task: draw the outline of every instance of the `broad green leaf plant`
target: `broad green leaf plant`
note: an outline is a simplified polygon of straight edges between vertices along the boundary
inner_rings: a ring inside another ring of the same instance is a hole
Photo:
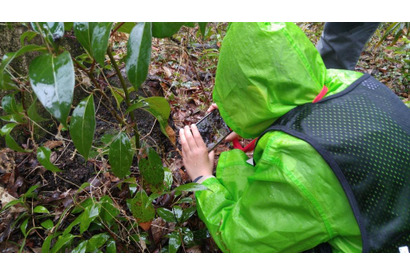
[[[29,129],[32,140],[35,127],[40,127],[40,123],[53,119],[59,127],[56,136],[62,137],[60,131],[66,131],[64,141],[72,142],[86,163],[99,154],[107,159],[110,171],[122,181],[122,189],[127,183],[131,195],[126,204],[133,219],[126,222],[125,230],[130,233],[128,237],[120,236],[119,232],[124,220],[124,210],[108,195],[98,198],[91,196],[86,199],[80,199],[79,195],[94,186],[86,181],[73,196],[73,205],[68,207],[59,216],[53,216],[49,207],[35,203],[39,185],[33,186],[19,198],[7,204],[1,211],[5,211],[11,207],[22,206],[26,211],[22,212],[13,224],[19,227],[24,239],[20,249],[21,252],[28,236],[37,230],[44,230],[47,236],[42,243],[42,252],[117,252],[117,240],[126,238],[129,243],[135,241],[143,249],[148,244],[147,233],[139,232],[138,227],[141,223],[150,223],[156,216],[161,217],[167,222],[174,222],[177,226],[175,231],[168,234],[169,244],[166,250],[170,252],[176,252],[180,246],[193,244],[193,233],[182,224],[197,211],[195,206],[184,210],[176,204],[171,210],[164,208],[155,209],[152,202],[161,195],[171,192],[172,174],[163,164],[161,158],[153,148],[141,147],[139,131],[137,127],[138,120],[134,113],[136,109],[144,110],[156,118],[164,135],[168,137],[167,131],[170,106],[164,97],[142,97],[136,93],[147,77],[151,60],[151,42],[154,37],[160,38],[171,37],[183,26],[194,27],[195,23],[142,22],[138,23],[84,22],[65,23],[61,22],[33,22],[26,25],[29,29],[20,36],[21,48],[15,52],[8,53],[3,56],[0,65],[0,89],[8,93],[0,102],[5,116],[0,117],[6,123],[0,130],[0,135],[4,137],[6,146],[15,151],[36,156],[40,166],[58,176],[64,169],[51,160],[52,150],[45,144],[39,144],[34,140],[24,146],[14,139],[20,129]],[[104,135],[100,140],[95,137],[96,127],[96,103],[97,97],[102,99],[102,103],[117,122],[113,133]],[[15,60],[28,53],[35,53],[36,57],[29,64],[27,81],[19,81],[10,65]],[[127,51],[124,59],[116,60],[111,38],[115,32],[123,32],[128,34]],[[118,76],[121,87],[110,87],[111,94],[107,94],[98,75],[109,68]],[[67,32],[71,30],[86,54],[76,56],[61,43]],[[73,107],[74,90],[82,75],[86,75],[90,80],[92,87],[84,91],[80,96],[80,102]],[[203,190],[202,186],[192,184],[176,190],[177,195],[196,190]],[[132,165],[139,168],[141,178],[138,182],[131,174]],[[40,103],[51,116],[47,118],[37,112]],[[192,203],[192,198],[180,198],[176,203]],[[70,215],[76,217],[69,225],[65,224],[64,219]],[[201,33],[205,33],[206,23],[198,23]],[[40,38],[41,43],[31,44],[35,38]],[[121,72],[120,68],[125,68],[126,78]],[[121,109],[121,103],[125,108],[125,113]],[[133,86],[127,87],[126,80]],[[98,147],[102,140],[103,147]]]

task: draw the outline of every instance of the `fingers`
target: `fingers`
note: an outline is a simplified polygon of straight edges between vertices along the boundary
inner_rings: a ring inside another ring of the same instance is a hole
[[[184,129],[184,134],[188,145],[190,150],[192,150],[196,148],[197,146],[196,142],[192,134],[189,126],[185,126]]]
[[[201,135],[200,134],[196,125],[194,124],[192,124],[191,127],[192,133],[195,140],[197,146],[199,147],[206,148],[206,146]]]
[[[210,107],[209,107],[207,111],[208,113],[216,109],[218,109],[218,105],[217,107],[216,103],[212,103]]]
[[[236,132],[233,132],[229,134],[225,139],[225,141],[230,142],[237,138],[241,138],[240,137]]]
[[[180,141],[182,149],[182,153],[184,154],[186,150],[189,150],[189,145],[186,139],[185,134],[184,128],[181,128],[179,133],[180,135]]]
[[[213,165],[215,156],[215,152],[213,149],[208,155],[210,163]]]

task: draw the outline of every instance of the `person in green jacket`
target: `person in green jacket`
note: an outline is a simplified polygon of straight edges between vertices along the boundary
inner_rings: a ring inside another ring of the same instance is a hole
[[[326,68],[317,50],[301,30],[294,23],[231,23],[224,39],[220,54],[213,97],[223,118],[231,129],[245,139],[260,137],[254,151],[252,163],[244,152],[236,149],[224,152],[220,156],[216,170],[216,178],[213,174],[213,151],[208,155],[206,147],[195,125],[186,126],[179,131],[184,165],[191,179],[203,184],[208,189],[196,192],[198,212],[218,246],[224,252],[304,252],[324,243],[329,243],[333,252],[359,252],[367,250],[368,244],[361,231],[364,227],[356,215],[357,211],[340,180],[340,176],[318,150],[307,141],[285,131],[264,131],[283,117],[306,105],[311,104],[320,93],[325,99],[332,98],[363,78],[363,74],[359,72]],[[399,178],[408,186],[410,180]],[[370,239],[370,247],[377,251],[374,244]],[[369,237],[373,231],[369,228]],[[364,250],[363,239],[366,244]]]

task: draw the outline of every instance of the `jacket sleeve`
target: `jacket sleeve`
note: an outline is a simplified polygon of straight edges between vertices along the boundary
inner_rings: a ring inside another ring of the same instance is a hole
[[[333,174],[329,167],[314,168],[323,163],[315,163],[316,151],[306,151],[306,143],[300,148],[300,140],[286,137],[282,139],[284,133],[265,139],[265,145],[262,155],[255,166],[248,164],[246,154],[239,150],[234,150],[222,153],[218,162],[216,178],[208,178],[202,183],[210,190],[200,191],[196,193],[198,212],[220,249],[225,252],[299,252],[307,250],[338,235],[332,221],[338,214],[329,206],[324,205],[327,201],[337,199],[333,206],[338,207],[338,194],[329,196],[321,196],[321,192],[331,191],[331,187],[325,185],[317,189],[311,187],[327,180],[327,172]],[[331,178],[337,181],[331,184],[338,184],[337,179]],[[343,206],[339,211],[344,211]]]

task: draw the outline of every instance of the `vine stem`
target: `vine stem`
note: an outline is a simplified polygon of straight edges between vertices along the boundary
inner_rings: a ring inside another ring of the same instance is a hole
[[[131,105],[131,103],[127,86],[119,68],[112,54],[110,47],[107,48],[107,53],[114,68],[119,78],[122,87],[124,91],[126,104],[128,109]],[[134,132],[136,144],[136,148],[139,149],[140,147],[140,141],[139,134],[136,121],[135,119],[134,112],[129,112],[131,119],[131,121],[134,126]]]

